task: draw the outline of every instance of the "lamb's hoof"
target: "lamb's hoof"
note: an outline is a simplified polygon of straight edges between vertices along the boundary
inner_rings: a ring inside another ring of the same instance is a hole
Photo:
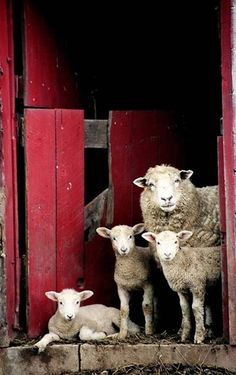
[[[122,340],[125,339],[126,339],[127,335],[128,334],[119,333],[118,336],[118,338]]]
[[[207,338],[211,339],[215,336],[214,335],[212,327],[208,326],[210,327],[206,327],[205,336]]]
[[[36,346],[32,346],[31,349],[32,354],[36,355],[39,354],[39,348]]]
[[[35,352],[35,354],[39,354],[44,352],[46,347],[42,347],[35,345],[34,344],[33,349]]]
[[[202,344],[204,342],[204,338],[194,338],[194,343],[197,344]]]
[[[196,344],[200,344],[204,342],[205,335],[203,334],[205,333],[198,333],[200,334],[195,334],[194,337],[194,343]]]
[[[181,337],[181,342],[185,342],[189,340],[190,338],[190,333],[188,332],[184,332],[183,330]]]

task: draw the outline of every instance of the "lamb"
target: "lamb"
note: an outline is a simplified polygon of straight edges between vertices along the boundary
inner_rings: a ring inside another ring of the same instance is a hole
[[[193,247],[180,247],[180,242],[189,239],[193,232],[183,230],[178,233],[171,231],[164,231],[158,234],[151,232],[147,232],[142,235],[147,241],[156,243],[156,251],[162,267],[164,275],[171,289],[178,293],[182,313],[181,336],[182,342],[186,341],[189,337],[191,329],[190,310],[188,299],[188,292],[192,293],[192,308],[195,321],[195,328],[194,343],[198,344],[203,342],[205,337],[204,314],[204,300],[207,287],[214,284],[220,278],[221,270],[221,253],[220,246],[216,247],[197,248]]]
[[[117,333],[115,326],[118,328],[120,325],[120,311],[118,309],[100,304],[94,304],[80,307],[81,301],[88,299],[94,294],[91,290],[86,290],[79,292],[73,289],[64,289],[59,293],[53,291],[49,291],[45,293],[48,298],[58,303],[58,307],[56,312],[50,319],[48,325],[49,333],[43,336],[43,338],[34,345],[38,349],[38,353],[42,352],[50,342],[57,341],[61,339],[71,339],[79,333],[80,340],[101,340],[107,337],[111,337]],[[139,327],[130,320],[128,323],[128,329],[133,333],[139,332]]]
[[[219,211],[219,207],[218,186],[209,186],[200,188],[196,188],[190,180],[193,171],[189,170],[179,170],[173,167],[164,165],[156,165],[155,167],[149,168],[145,176],[137,178],[132,182],[136,185],[143,188],[140,199],[140,203],[146,230],[156,233],[166,230],[171,230],[177,232],[184,229],[194,231],[193,236],[189,239],[188,244],[195,247],[201,247],[216,246],[220,244]]]
[[[130,292],[137,289],[143,289],[143,298],[142,307],[145,320],[145,333],[150,336],[153,332],[153,287],[150,281],[150,267],[149,267],[152,257],[149,248],[143,248],[135,246],[135,240],[134,236],[144,231],[144,224],[137,224],[132,227],[125,225],[114,226],[111,230],[105,227],[100,227],[96,229],[97,233],[101,236],[106,238],[110,238],[116,258],[114,277],[117,287],[120,300],[121,318],[119,337],[124,339],[127,335],[127,322],[129,315]]]

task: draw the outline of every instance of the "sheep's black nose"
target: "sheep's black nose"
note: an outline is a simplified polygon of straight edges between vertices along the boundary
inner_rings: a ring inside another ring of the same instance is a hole
[[[161,200],[165,201],[163,202],[168,202],[169,200],[169,203],[172,199],[173,197],[171,194],[171,196],[164,198],[165,197],[161,197]]]
[[[67,315],[67,317],[70,321],[72,319],[73,315]]]

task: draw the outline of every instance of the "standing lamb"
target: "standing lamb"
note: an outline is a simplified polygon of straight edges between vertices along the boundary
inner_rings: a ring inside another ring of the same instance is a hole
[[[43,338],[38,342],[35,345],[39,353],[45,350],[46,346],[53,341],[58,341],[61,339],[71,339],[79,333],[80,340],[101,340],[110,335],[116,335],[115,325],[118,329],[120,325],[120,312],[118,309],[100,304],[94,304],[80,307],[80,302],[89,298],[93,295],[93,292],[89,290],[78,292],[73,289],[64,289],[59,293],[51,291],[45,293],[48,298],[58,303],[58,308],[55,314],[50,319],[48,325],[49,333],[43,336]],[[139,332],[139,328],[134,322],[128,321],[128,328],[132,334]]]
[[[219,214],[219,207],[218,186],[212,186],[196,188],[190,180],[192,174],[192,170],[179,170],[173,167],[164,165],[158,165],[152,168],[149,168],[145,176],[134,179],[134,184],[145,189],[141,192],[140,203],[146,230],[158,233],[164,230],[171,230],[177,232],[184,229],[194,231],[193,236],[189,239],[188,244],[195,247],[202,246],[206,247],[220,245]]]
[[[142,235],[147,241],[155,243],[157,255],[160,261],[164,275],[171,289],[178,293],[182,314],[182,322],[181,327],[182,329],[181,340],[185,341],[189,338],[191,327],[190,311],[188,297],[188,292],[192,293],[192,308],[195,320],[195,328],[194,343],[202,343],[205,337],[204,314],[204,300],[207,286],[214,284],[220,277],[221,271],[221,259],[220,246],[216,247],[197,248],[193,247],[180,247],[180,242],[189,239],[193,233],[189,231],[182,231],[177,233],[170,231],[164,231],[158,234],[147,232]]]
[[[143,297],[142,307],[145,320],[145,332],[148,336],[153,333],[153,287],[150,281],[150,264],[152,257],[149,248],[143,248],[135,246],[135,240],[134,236],[144,231],[144,224],[137,224],[132,227],[124,225],[115,226],[111,229],[101,227],[96,230],[99,235],[106,238],[110,238],[115,253],[116,259],[114,277],[118,290],[118,294],[120,299],[121,321],[119,337],[124,339],[127,335],[127,323],[129,315],[129,310],[130,292],[137,289],[143,289],[144,292]]]

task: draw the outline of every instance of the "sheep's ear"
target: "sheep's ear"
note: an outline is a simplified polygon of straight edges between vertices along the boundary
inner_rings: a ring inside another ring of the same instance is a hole
[[[156,238],[156,235],[154,233],[150,232],[145,232],[147,233],[142,234],[142,237],[149,242],[155,242]]]
[[[81,301],[84,300],[88,299],[89,298],[94,295],[93,291],[88,290],[84,290],[86,291],[83,291],[79,293]]]
[[[106,238],[110,238],[110,234],[111,230],[105,227],[100,227],[96,229],[96,232],[101,236]]]
[[[193,172],[192,170],[181,170],[180,173],[180,178],[183,180],[188,179],[192,176]]]
[[[45,292],[45,294],[47,297],[48,298],[54,301],[58,301],[58,295],[60,294],[54,291],[47,291],[49,292]]]
[[[134,225],[132,229],[133,229],[134,233],[134,235],[137,235],[143,232],[145,229],[144,223],[141,223]]]
[[[192,236],[193,232],[184,230],[182,231],[181,231],[178,233],[177,234],[178,239],[181,241],[185,241],[187,240]]]
[[[143,188],[147,186],[147,181],[145,177],[141,177],[137,178],[132,182],[139,187]]]

